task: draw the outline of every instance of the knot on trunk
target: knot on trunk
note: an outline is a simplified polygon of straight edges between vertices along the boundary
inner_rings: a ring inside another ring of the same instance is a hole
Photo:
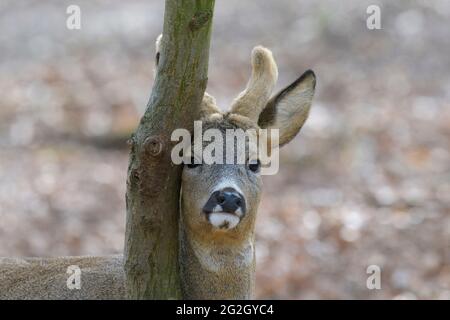
[[[153,157],[157,157],[161,156],[163,149],[163,142],[161,137],[159,136],[152,136],[147,138],[146,138],[143,144],[143,150],[145,154],[150,156]]]

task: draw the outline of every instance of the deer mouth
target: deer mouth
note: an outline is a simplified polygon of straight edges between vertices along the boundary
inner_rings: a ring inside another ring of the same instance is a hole
[[[243,216],[242,210],[238,209],[233,212],[227,212],[220,210],[220,206],[216,206],[213,211],[205,210],[204,209],[204,213],[207,220],[214,228],[225,230],[234,228],[238,225],[241,220]]]
[[[214,212],[207,214],[207,218],[211,225],[216,228],[221,229],[232,229],[236,227],[239,223],[241,218],[236,213],[218,212]]]

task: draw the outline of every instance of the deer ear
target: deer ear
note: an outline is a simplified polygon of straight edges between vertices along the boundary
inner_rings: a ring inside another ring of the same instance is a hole
[[[279,129],[279,147],[291,141],[298,133],[309,115],[311,104],[315,89],[316,79],[314,71],[308,70],[290,85],[271,98],[259,116],[258,122],[259,128],[275,129]]]

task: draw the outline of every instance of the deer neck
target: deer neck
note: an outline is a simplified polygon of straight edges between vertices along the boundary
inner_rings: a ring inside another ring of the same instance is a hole
[[[253,235],[241,243],[235,244],[231,246],[220,242],[213,243],[200,240],[186,230],[181,221],[180,226],[180,268],[182,287],[184,297],[188,299],[251,299],[253,295],[255,270],[254,238]]]

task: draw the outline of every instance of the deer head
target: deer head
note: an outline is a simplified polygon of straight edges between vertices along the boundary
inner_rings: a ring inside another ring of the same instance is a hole
[[[181,236],[180,251],[180,264],[184,296],[188,298],[219,298],[223,299],[240,298],[251,298],[254,284],[254,228],[262,185],[260,173],[260,163],[251,152],[259,147],[251,139],[245,141],[245,161],[241,163],[230,163],[224,160],[219,164],[194,163],[198,155],[195,150],[186,155],[182,176],[180,231]],[[205,93],[201,106],[202,134],[208,135],[207,131],[215,130],[215,140],[219,134],[223,136],[222,141],[226,141],[226,131],[230,129],[256,132],[257,136],[261,129],[279,129],[279,141],[275,148],[285,145],[295,137],[308,117],[316,82],[314,73],[308,70],[290,85],[271,97],[278,75],[277,67],[270,50],[259,46],[254,48],[251,55],[252,73],[245,90],[239,94],[232,104],[229,112],[222,112],[217,106],[213,97]],[[234,142],[223,146],[223,157],[240,149]],[[208,142],[203,142],[203,148],[207,148]]]

